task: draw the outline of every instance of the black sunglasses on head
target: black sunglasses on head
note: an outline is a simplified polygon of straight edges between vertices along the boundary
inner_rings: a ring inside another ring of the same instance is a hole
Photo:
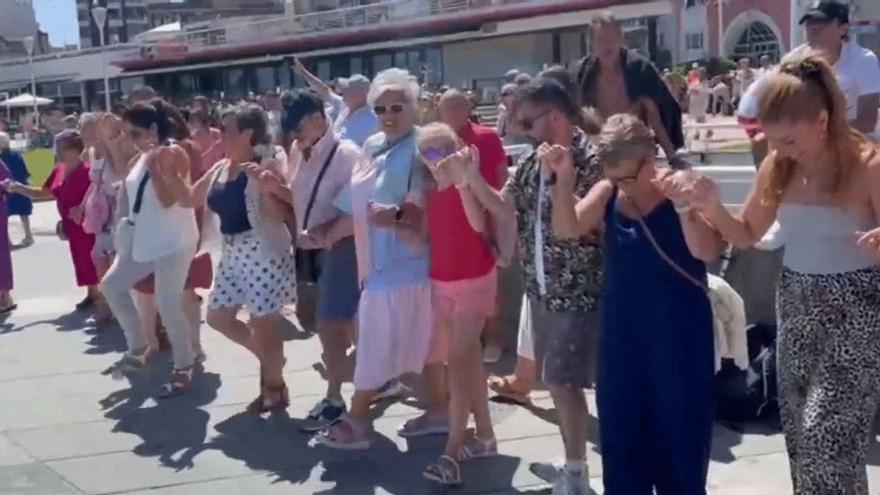
[[[382,115],[390,111],[390,113],[394,114],[398,114],[403,113],[406,108],[406,104],[393,104],[388,106],[382,105],[377,105],[373,108],[376,115]]]

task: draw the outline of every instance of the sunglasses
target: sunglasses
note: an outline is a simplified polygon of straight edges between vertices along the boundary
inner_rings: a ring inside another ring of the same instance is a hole
[[[639,162],[638,166],[633,174],[629,176],[619,177],[610,177],[606,175],[606,179],[610,182],[615,185],[631,185],[637,181],[639,176],[647,161],[643,160]]]
[[[378,105],[373,108],[376,115],[383,115],[389,112],[393,114],[399,114],[404,112],[406,108],[406,104],[393,104],[388,106],[382,105]]]
[[[537,122],[538,121],[548,115],[554,109],[548,109],[533,117],[526,117],[519,120],[519,124],[522,129],[527,132],[532,130]]]
[[[453,146],[447,146],[445,147],[429,147],[421,150],[420,153],[425,160],[431,162],[437,162],[452,155],[456,152],[456,148]]]

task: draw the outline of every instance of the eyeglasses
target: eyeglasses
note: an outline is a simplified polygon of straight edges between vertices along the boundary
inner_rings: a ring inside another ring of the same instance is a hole
[[[522,129],[527,132],[532,130],[537,122],[538,121],[546,116],[554,110],[552,108],[544,111],[533,117],[526,117],[519,120],[519,124]]]
[[[430,147],[420,150],[420,154],[426,161],[435,162],[439,161],[450,156],[456,152],[456,148],[453,146],[447,146],[445,147]]]
[[[388,106],[380,105],[376,105],[373,109],[376,115],[383,115],[388,112],[395,114],[399,114],[404,112],[406,108],[406,104],[393,104]]]
[[[503,92],[499,95],[502,97],[507,97],[512,95],[512,92]]]
[[[609,177],[606,173],[605,177],[608,181],[615,185],[631,185],[637,181],[639,176],[647,161],[642,159],[638,164],[638,166],[633,174],[629,176],[619,177]]]

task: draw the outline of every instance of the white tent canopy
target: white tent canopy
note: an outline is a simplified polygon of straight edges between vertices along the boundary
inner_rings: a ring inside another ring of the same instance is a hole
[[[35,97],[28,93],[23,93],[21,94],[1,102],[0,103],[0,107],[11,108],[26,108],[33,107],[36,101],[36,105],[41,106],[47,105],[53,102],[51,99],[42,97]]]

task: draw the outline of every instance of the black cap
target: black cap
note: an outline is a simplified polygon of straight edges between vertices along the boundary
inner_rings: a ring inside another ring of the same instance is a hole
[[[811,20],[831,22],[830,21],[836,20],[841,24],[849,24],[849,6],[836,1],[826,0],[822,0],[814,3],[800,19],[799,24],[803,24]]]
[[[290,95],[286,95],[283,101],[282,128],[285,133],[291,132],[297,129],[304,118],[315,113],[324,114],[324,107],[323,102],[319,96],[312,90],[294,90]]]

